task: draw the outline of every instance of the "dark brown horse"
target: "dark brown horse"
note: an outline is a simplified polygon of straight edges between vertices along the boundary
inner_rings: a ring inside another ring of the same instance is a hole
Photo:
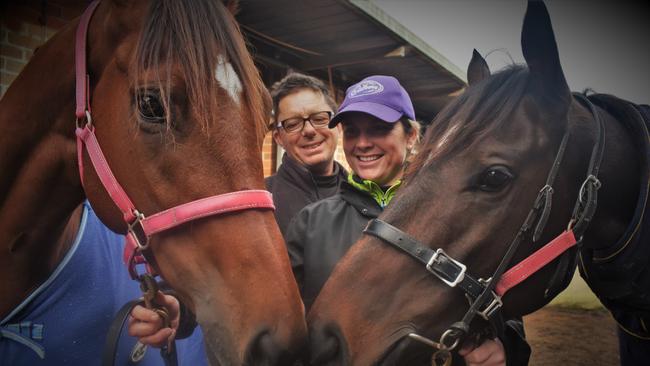
[[[567,251],[508,292],[489,279],[520,262],[569,227],[580,234],[588,227],[580,246],[581,260],[586,264],[607,251],[612,257],[628,236],[635,211],[644,210],[648,175],[648,127],[634,124],[628,117],[639,111],[629,110],[629,116],[591,104],[571,95],[560,65],[557,47],[546,8],[541,2],[530,2],[524,23],[521,43],[527,66],[512,66],[492,75],[477,52],[468,69],[469,88],[438,115],[425,135],[422,151],[407,173],[404,186],[379,219],[398,229],[374,223],[339,263],[308,314],[313,358],[318,365],[399,365],[430,364],[432,346],[447,352],[458,347],[455,340],[467,340],[489,328],[480,316],[467,316],[470,304],[481,302],[477,308],[490,318],[500,311],[504,318],[524,315],[542,307],[565,286],[575,267],[576,248]],[[626,104],[614,97],[599,96],[597,100]],[[581,199],[577,216],[572,215],[579,191]],[[647,268],[647,256],[632,269]],[[596,216],[591,216],[597,194]],[[504,293],[500,310],[498,299]]]
[[[145,216],[195,200],[229,192],[264,188],[260,152],[269,107],[268,96],[231,12],[220,1],[138,1],[116,0],[102,2],[90,20],[87,45],[90,104],[96,136],[113,173],[139,211]],[[116,232],[127,233],[125,222],[95,172],[85,149],[83,180],[78,169],[75,135],[75,20],[42,46],[5,94],[0,103],[0,311],[1,320],[51,274],[68,251],[79,227],[80,205],[86,197],[103,223]],[[159,273],[177,292],[183,302],[195,313],[205,335],[208,357],[215,365],[274,364],[291,362],[301,347],[306,335],[302,304],[290,270],[287,254],[271,210],[253,209],[195,220],[151,237],[147,255]]]

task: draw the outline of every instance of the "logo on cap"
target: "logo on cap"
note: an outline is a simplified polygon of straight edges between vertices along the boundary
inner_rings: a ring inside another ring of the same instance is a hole
[[[384,89],[383,85],[376,81],[372,80],[366,80],[359,83],[352,88],[348,95],[349,98],[353,98],[375,94],[382,92]]]

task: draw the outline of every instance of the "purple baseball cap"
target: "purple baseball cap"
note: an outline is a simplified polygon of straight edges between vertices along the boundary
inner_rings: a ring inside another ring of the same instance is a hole
[[[357,83],[351,86],[347,89],[345,98],[336,114],[329,123],[329,128],[336,126],[342,119],[342,115],[349,112],[361,112],[369,114],[386,122],[393,123],[397,121],[405,114],[409,119],[415,120],[415,115],[413,106],[410,98],[407,92],[399,83],[397,79],[391,76],[374,75],[368,77]]]

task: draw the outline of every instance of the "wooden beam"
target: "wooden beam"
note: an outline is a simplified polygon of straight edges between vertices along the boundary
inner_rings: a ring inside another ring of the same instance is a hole
[[[446,96],[452,93],[456,92],[464,87],[464,85],[460,85],[455,82],[447,82],[445,83],[432,81],[431,84],[418,86],[408,86],[405,82],[404,85],[408,92],[412,95],[418,95],[419,97],[440,96]]]
[[[301,61],[297,64],[297,68],[307,71],[337,67],[377,61],[385,57],[389,53],[395,50],[396,46],[391,46],[387,47],[381,47],[346,53],[339,53],[330,55],[309,57]],[[396,56],[400,58],[404,56]]]

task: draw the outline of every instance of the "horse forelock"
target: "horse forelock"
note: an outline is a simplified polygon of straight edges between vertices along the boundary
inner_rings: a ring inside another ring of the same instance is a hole
[[[211,123],[219,113],[219,100],[218,91],[221,87],[239,110],[243,119],[251,118],[255,126],[257,136],[262,137],[266,131],[266,117],[270,108],[270,104],[266,89],[246,47],[237,24],[228,10],[218,1],[183,0],[153,0],[150,5],[137,48],[135,78],[135,90],[144,86],[139,84],[144,82],[138,76],[155,67],[159,72],[156,80],[146,80],[160,88],[164,106],[168,107],[170,103],[171,78],[173,71],[179,72],[180,76],[184,79],[190,105],[192,106],[202,128],[206,131],[210,129]],[[230,78],[229,84],[223,85],[217,73],[223,74],[223,65],[226,65],[226,76]],[[244,103],[239,104],[237,88],[241,91]],[[240,86],[235,84],[241,80]]]
[[[431,124],[423,139],[421,150],[408,169],[407,177],[415,174],[434,160],[444,158],[469,148],[486,136],[503,126],[509,120],[518,106],[528,86],[528,69],[522,65],[512,65],[496,73],[477,85],[471,86],[462,94],[448,104],[436,117]]]

